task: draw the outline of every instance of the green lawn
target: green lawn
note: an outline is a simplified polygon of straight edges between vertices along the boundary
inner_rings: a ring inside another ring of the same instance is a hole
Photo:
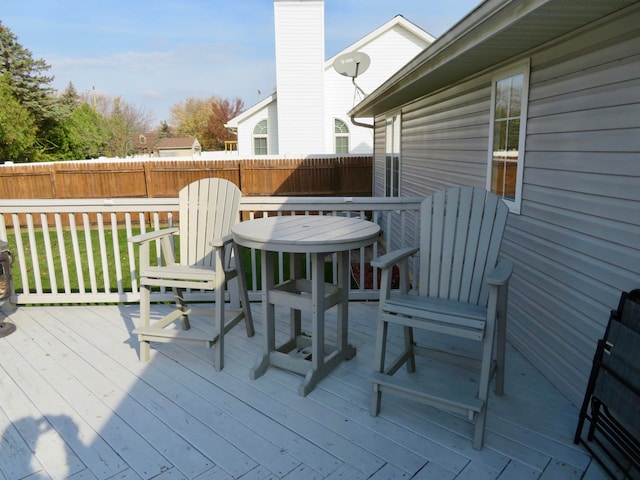
[[[76,264],[75,260],[72,236],[69,230],[65,230],[63,236],[65,259],[68,267],[71,292],[80,292],[77,269],[82,267],[83,281],[85,290],[90,292],[91,286],[89,272],[89,262],[84,262],[81,266]],[[118,238],[122,275],[123,291],[131,291],[131,268],[129,261],[127,233],[125,229],[118,229]],[[62,260],[58,238],[55,232],[50,232],[50,243],[53,254],[53,270],[59,292],[64,289]],[[104,231],[106,248],[106,268],[111,290],[115,292],[117,285],[113,247],[112,230]],[[98,229],[91,229],[90,236],[93,252],[95,271],[99,291],[102,291],[104,270],[99,245],[99,233]],[[14,257],[14,264],[12,269],[15,292],[19,293],[23,292],[22,279],[22,273],[17,258],[17,250],[13,233],[8,233],[9,248]],[[27,238],[23,235],[23,246],[27,262],[26,268],[29,288],[33,291],[35,284],[35,269],[32,260],[31,248]],[[51,274],[43,253],[39,258],[40,275],[44,292],[51,292]],[[248,249],[242,248],[243,263],[249,289],[252,284],[251,256]],[[77,241],[81,257],[86,258],[88,254],[87,243],[84,230],[78,230]],[[34,233],[37,252],[45,252],[44,233],[40,230]],[[257,265],[256,269],[258,288],[260,288],[260,252],[256,252],[256,259]],[[328,281],[332,278],[332,269],[331,264],[327,262],[325,270]],[[289,255],[285,254],[283,259],[285,272],[289,272]],[[155,257],[155,241],[151,245],[151,258]],[[138,248],[136,244],[133,248],[137,266]],[[179,236],[175,236],[176,250],[179,246]],[[133,230],[134,235],[140,232]]]

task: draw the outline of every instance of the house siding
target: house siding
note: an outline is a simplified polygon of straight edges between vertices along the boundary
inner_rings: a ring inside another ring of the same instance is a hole
[[[640,287],[640,27],[640,9],[635,7],[578,34],[562,39],[512,61],[531,58],[531,72],[521,214],[511,214],[501,253],[515,262],[509,297],[509,338],[573,403],[581,403],[597,339],[602,335],[611,309],[616,307],[620,291]],[[403,107],[401,193],[406,196],[424,195],[453,184],[486,186],[491,72],[486,72],[436,95],[412,103]],[[375,193],[381,194],[384,187],[384,116],[376,117]]]

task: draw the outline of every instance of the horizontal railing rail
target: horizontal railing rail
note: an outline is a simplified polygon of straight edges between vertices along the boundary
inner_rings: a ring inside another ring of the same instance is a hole
[[[12,301],[17,304],[125,303],[139,301],[137,277],[137,248],[126,239],[132,235],[178,224],[178,198],[118,198],[114,199],[75,199],[61,200],[41,199],[19,200],[0,200],[0,239],[8,240],[13,259],[14,289]],[[364,218],[380,224],[382,231],[380,240],[371,246],[352,251],[352,283],[349,296],[352,300],[378,298],[378,276],[368,263],[370,259],[384,252],[387,245],[406,246],[414,243],[417,214],[421,198],[345,197],[245,197],[241,200],[242,221],[269,215],[343,215]],[[250,296],[253,300],[260,300],[258,252],[250,251],[251,266],[248,272]],[[153,301],[173,301],[172,291],[162,290],[152,292]],[[279,254],[277,270],[279,278],[286,278],[286,257]],[[211,298],[203,292],[187,292],[192,299],[206,301]],[[337,265],[335,255],[328,259],[335,276]]]

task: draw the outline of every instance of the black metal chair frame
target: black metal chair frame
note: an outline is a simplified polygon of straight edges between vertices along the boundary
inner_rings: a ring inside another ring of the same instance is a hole
[[[636,480],[640,479],[640,392],[640,299],[640,288],[629,292],[622,292],[617,310],[612,310],[604,336],[598,343],[583,403],[580,412],[574,443],[583,445],[599,463],[611,478],[619,478]],[[626,404],[624,408],[610,404],[617,403],[616,398]],[[583,431],[586,423],[589,424],[585,436]]]

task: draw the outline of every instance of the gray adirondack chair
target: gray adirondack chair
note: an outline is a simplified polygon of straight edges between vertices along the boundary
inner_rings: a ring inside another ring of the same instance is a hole
[[[179,341],[206,345],[211,348],[215,345],[214,364],[216,370],[223,369],[224,347],[224,334],[244,318],[248,336],[254,335],[254,329],[239,249],[232,241],[231,226],[239,221],[239,205],[242,192],[232,183],[224,179],[206,178],[189,184],[179,192],[179,228],[168,228],[132,236],[129,241],[140,244],[140,265],[139,272],[140,294],[140,324],[134,331],[140,343],[140,361],[148,361],[150,353],[150,341],[165,342]],[[151,287],[167,287],[173,289],[176,308],[159,320],[150,321]],[[197,307],[186,303],[184,296],[184,288],[216,292],[210,300],[215,300],[213,307]],[[213,317],[213,322],[205,330],[190,329],[189,315],[203,315]],[[150,256],[150,244],[159,240],[164,265],[153,265]],[[228,306],[225,302],[225,285],[233,279],[238,284],[229,288],[230,302]],[[175,255],[172,238],[179,234],[179,259]],[[181,324],[181,330],[173,325],[178,319]]]
[[[489,387],[492,376],[496,374],[496,394],[503,395],[506,324],[506,306],[508,283],[512,270],[511,261],[497,260],[509,209],[498,197],[481,189],[466,187],[455,187],[435,193],[422,202],[420,217],[420,245],[388,253],[373,261],[372,265],[382,269],[381,292],[375,354],[375,368],[370,412],[374,417],[380,413],[382,392],[387,392],[407,397],[429,405],[463,415],[475,423],[473,445],[475,449],[482,449]],[[386,360],[389,325],[403,326],[404,349],[391,363]],[[419,253],[419,286],[409,289],[409,257]],[[416,376],[416,355],[430,358],[419,370],[432,369],[431,376]],[[400,272],[400,291],[391,291],[391,274],[393,265],[398,265]],[[417,345],[414,329],[426,331],[420,334],[424,344]],[[456,366],[444,373],[442,362],[452,363]],[[466,340],[450,343],[456,336]],[[399,368],[406,363],[407,374]]]

